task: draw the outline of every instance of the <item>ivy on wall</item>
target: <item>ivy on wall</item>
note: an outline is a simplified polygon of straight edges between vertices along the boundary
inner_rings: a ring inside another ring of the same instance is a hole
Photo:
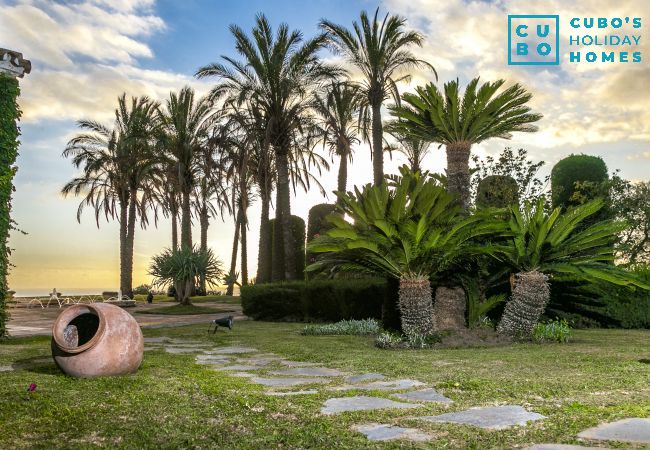
[[[8,292],[7,279],[10,250],[8,243],[9,232],[12,227],[12,221],[10,216],[11,204],[11,199],[13,191],[13,178],[16,171],[15,162],[18,152],[19,138],[19,130],[17,124],[21,114],[16,101],[20,92],[18,82],[13,76],[0,74],[0,338],[6,336],[7,332],[6,326],[8,319],[8,313],[6,309],[6,300]]]

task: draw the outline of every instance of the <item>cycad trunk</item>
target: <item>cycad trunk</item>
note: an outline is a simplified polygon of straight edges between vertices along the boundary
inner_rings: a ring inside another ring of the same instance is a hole
[[[382,184],[384,176],[383,153],[383,128],[381,118],[381,101],[374,101],[372,105],[372,145],[373,167],[373,171],[374,185],[378,186]]]
[[[435,332],[453,330],[458,330],[466,328],[465,323],[466,298],[464,290],[460,287],[452,287],[452,288],[440,286],[436,288],[435,299],[433,307],[433,318],[434,328]]]
[[[348,155],[346,151],[344,146],[339,144],[339,148],[340,162],[338,174],[337,185],[337,191],[342,192],[346,192],[347,182]]]
[[[515,337],[529,338],[532,334],[534,329],[545,310],[550,298],[550,287],[548,281],[548,277],[543,273],[535,271],[523,272],[515,274],[511,299],[506,305],[503,315],[497,327],[497,333]]]
[[[269,211],[271,191],[264,186],[260,185],[260,198],[262,203],[261,208],[260,234],[258,254],[258,267],[256,281],[258,283],[265,283],[270,281],[271,277],[271,264],[272,242],[270,232]]]
[[[238,210],[236,219],[235,224],[235,231],[233,241],[233,245],[231,257],[231,262],[229,276],[234,277],[236,272],[236,268],[238,249],[239,238],[241,217],[241,206]],[[228,284],[227,289],[226,295],[232,296],[234,292],[234,280],[230,279]]]
[[[470,200],[470,180],[469,161],[471,150],[471,143],[466,141],[462,141],[449,144],[446,145],[447,165],[447,191],[457,196],[458,202],[464,211],[469,210]]]
[[[187,280],[189,281],[179,282],[175,284],[176,287],[177,297],[182,305],[190,305],[192,304],[190,299],[192,290],[193,288],[193,284],[192,280]]]
[[[401,278],[399,284],[399,308],[401,315],[401,323],[403,332],[408,336],[427,336],[433,334],[432,311],[432,296],[431,287],[428,278],[420,277],[414,278]]]
[[[290,220],[290,200],[289,177],[287,149],[283,149],[276,153],[277,175],[277,189],[275,233],[276,235],[280,234],[282,240],[283,256],[282,261],[273,261],[273,264],[281,264],[284,269],[284,275],[283,280],[294,280],[296,277],[296,267],[294,255],[294,248],[293,235],[291,231]]]
[[[200,250],[203,252],[207,252],[207,239],[209,224],[209,215],[208,210],[206,205],[203,205],[200,212]],[[202,273],[200,277],[200,295],[206,295],[207,291],[205,273]]]

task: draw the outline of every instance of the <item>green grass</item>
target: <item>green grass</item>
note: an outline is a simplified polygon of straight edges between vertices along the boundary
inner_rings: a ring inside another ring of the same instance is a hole
[[[401,411],[356,412],[322,417],[318,410],[327,398],[360,394],[354,391],[328,391],[319,387],[319,395],[269,398],[262,387],[194,363],[193,355],[176,355],[159,351],[147,352],[142,366],[136,375],[105,379],[81,380],[64,377],[50,361],[36,368],[0,373],[0,448],[85,448],[108,447],[143,448],[412,448],[512,448],[547,442],[577,444],[576,433],[602,422],[631,417],[650,417],[650,366],[637,360],[650,357],[650,331],[596,330],[576,331],[568,344],[518,344],[502,347],[432,350],[381,350],[374,347],[373,337],[351,336],[300,336],[304,324],[270,323],[245,321],[236,323],[233,331],[207,335],[204,325],[145,330],[145,335],[181,337],[225,345],[247,345],[291,359],[316,362],[353,373],[380,372],[390,377],[407,377],[421,380],[455,401],[451,406],[427,405],[417,410]],[[525,426],[496,432],[455,425],[426,423],[411,419],[416,415],[429,415],[471,407],[498,404],[519,404],[548,418]],[[436,441],[420,444],[405,442],[370,443],[362,435],[350,430],[351,425],[369,422],[389,423],[420,428],[432,434]],[[0,347],[0,366],[49,356],[49,338],[11,339]],[[39,385],[35,393],[26,392],[30,382]],[[609,447],[627,447],[613,442]],[[373,395],[390,395],[379,391]]]
[[[162,307],[145,310],[134,311],[138,314],[151,314],[174,315],[212,314],[234,311],[232,309],[226,308],[204,307],[206,306],[187,305],[175,304],[171,306],[162,306]]]
[[[194,303],[214,303],[237,304],[241,304],[240,296],[212,295],[207,296],[202,296],[190,297],[190,300]],[[175,302],[175,299],[173,297],[169,297],[165,295],[154,295],[153,303],[158,303]],[[146,295],[141,295],[139,294],[134,296],[136,300],[141,301],[146,301]]]

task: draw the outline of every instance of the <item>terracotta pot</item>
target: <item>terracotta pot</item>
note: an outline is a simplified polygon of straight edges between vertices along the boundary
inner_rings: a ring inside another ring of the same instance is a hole
[[[64,373],[76,377],[86,378],[129,374],[136,372],[143,359],[144,341],[139,324],[129,313],[117,306],[101,303],[85,305],[74,305],[63,311],[55,320],[52,331],[52,354],[57,365]]]

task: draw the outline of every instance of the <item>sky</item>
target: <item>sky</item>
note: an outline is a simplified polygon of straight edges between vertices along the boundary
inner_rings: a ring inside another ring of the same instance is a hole
[[[78,223],[75,216],[80,199],[60,196],[61,187],[77,173],[69,161],[60,156],[68,140],[77,133],[76,120],[93,119],[110,124],[117,97],[124,92],[131,96],[148,95],[161,101],[187,84],[204,94],[217,80],[197,80],[193,75],[200,66],[219,60],[221,55],[236,56],[229,25],[234,23],[249,31],[257,13],[264,13],[275,26],[283,22],[309,36],[316,34],[321,17],[349,26],[362,10],[388,12],[406,17],[408,27],[420,31],[426,38],[417,55],[433,64],[439,76],[439,83],[458,78],[463,86],[476,75],[485,81],[503,78],[510,83],[519,82],[534,95],[530,105],[543,115],[538,133],[515,135],[510,141],[495,139],[473,146],[474,155],[496,155],[506,146],[528,149],[531,159],[546,161],[546,173],[561,158],[574,152],[601,156],[611,170],[620,169],[623,176],[633,180],[650,179],[650,52],[646,22],[641,28],[591,30],[592,35],[642,35],[638,48],[645,58],[639,63],[569,63],[567,50],[568,36],[587,32],[569,28],[569,17],[639,17],[650,22],[650,2],[643,0],[600,0],[525,2],[514,0],[386,0],[381,2],[360,0],[263,1],[87,0],[70,1],[0,0],[0,47],[19,51],[32,62],[32,73],[21,79],[21,144],[12,215],[26,234],[14,232],[10,238],[12,268],[9,278],[10,288],[24,295],[42,294],[52,289],[67,293],[115,290],[119,284],[119,243],[117,222],[100,221],[99,228],[88,210]],[[559,14],[562,62],[557,66],[508,66],[507,61],[507,14]],[[135,231],[134,286],[152,281],[146,270],[152,256],[171,244],[170,222],[163,220],[157,226]],[[292,212],[306,219],[311,205],[333,200],[338,162],[331,161],[330,171],[317,175],[329,197],[324,199],[317,188],[292,194]],[[213,220],[209,230],[209,245],[228,266],[234,228],[231,218]],[[348,188],[372,181],[370,153],[367,143],[355,147],[354,161],[349,171]],[[250,208],[249,272],[256,273],[260,206],[255,204]],[[445,169],[444,149],[433,147],[424,168],[439,172]],[[436,78],[430,71],[414,71],[411,83],[399,86],[404,92]],[[400,155],[386,156],[386,172],[393,172],[406,161]],[[344,64],[337,56],[324,51],[322,56],[334,63]]]

